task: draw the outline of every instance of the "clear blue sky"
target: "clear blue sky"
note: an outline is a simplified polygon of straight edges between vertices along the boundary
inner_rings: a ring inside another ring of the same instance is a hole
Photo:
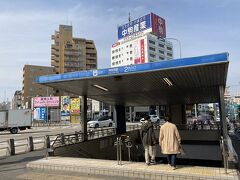
[[[227,85],[237,85],[240,81],[240,38],[239,34],[240,30],[240,0],[120,0],[41,0],[8,0],[0,2],[0,61],[0,101],[4,100],[4,91],[7,98],[12,98],[15,91],[22,88],[22,69],[25,64],[42,65],[50,66],[51,57],[51,36],[58,28],[59,24],[72,24],[74,36],[95,40],[98,52],[98,60],[99,68],[110,67],[110,47],[117,39],[116,32],[117,26],[127,22],[128,14],[130,12],[133,19],[151,12],[165,18],[167,27],[167,36],[178,38],[182,44],[182,56],[187,57],[203,55],[224,52],[230,52],[230,62]],[[175,52],[175,58],[179,58],[178,49],[178,45],[173,41]]]

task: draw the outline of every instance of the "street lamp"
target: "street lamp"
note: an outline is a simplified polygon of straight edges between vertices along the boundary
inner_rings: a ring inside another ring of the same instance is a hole
[[[164,40],[175,40],[179,45],[179,51],[180,59],[182,57],[181,44],[180,40],[179,39],[170,37],[171,38],[161,38]]]

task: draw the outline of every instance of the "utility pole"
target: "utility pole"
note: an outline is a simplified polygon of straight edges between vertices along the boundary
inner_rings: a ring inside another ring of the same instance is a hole
[[[46,99],[47,103],[46,108],[46,115],[47,117],[46,116],[47,120],[48,127],[49,129],[49,125],[48,112],[48,86],[47,88],[47,95]]]

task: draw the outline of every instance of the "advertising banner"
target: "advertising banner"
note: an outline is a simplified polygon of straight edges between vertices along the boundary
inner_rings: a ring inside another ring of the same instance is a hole
[[[52,97],[34,97],[33,100],[33,106],[36,107],[58,107],[59,105],[59,98],[58,96],[54,96]]]
[[[70,113],[71,111],[71,114],[80,114],[80,98],[71,98],[70,103],[71,101],[70,105],[71,104],[70,108],[71,107]]]
[[[141,59],[141,63],[145,63],[145,58],[144,45],[144,39],[141,39],[140,42],[140,47]]]
[[[46,108],[44,107],[40,107],[42,108],[35,108],[33,113],[35,114],[33,116],[35,117],[32,119],[39,121],[39,120],[42,121],[46,121],[47,117],[46,119]]]
[[[70,121],[70,97],[68,96],[61,96],[61,120],[64,121]]]
[[[128,37],[133,35],[138,36],[142,33],[152,32],[154,34],[159,37],[164,38],[166,37],[166,30],[165,19],[162,18],[152,13],[150,13],[146,15],[132,21],[128,23],[118,27],[118,40],[124,39],[122,40],[124,40]]]
[[[145,63],[145,52],[144,43],[144,39],[137,39],[137,40],[133,42],[133,47],[134,51],[133,56],[134,64],[138,64]]]
[[[152,13],[151,14],[152,30],[153,34],[154,34],[159,37],[164,38],[166,37],[166,32],[165,19],[162,18]]]
[[[150,28],[151,28],[151,19],[150,14],[148,14],[146,15],[128,23],[118,27],[118,40],[122,39],[127,36],[132,35],[132,34],[141,32]]]

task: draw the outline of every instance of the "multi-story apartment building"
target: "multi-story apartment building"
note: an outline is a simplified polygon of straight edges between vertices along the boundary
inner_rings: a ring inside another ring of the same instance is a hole
[[[97,69],[97,51],[95,46],[94,41],[81,38],[77,38],[73,37],[72,32],[72,26],[66,25],[60,25],[59,27],[59,31],[55,31],[55,33],[52,37],[53,43],[51,47],[51,66],[55,67],[54,68],[54,72],[57,74],[60,73],[64,73],[68,72],[85,70],[92,69]]]
[[[156,37],[158,36],[148,33],[133,39],[129,41],[124,41],[116,42],[116,43],[112,45],[111,52],[111,67],[115,67],[129,65],[152,62],[169,59],[173,59],[173,48],[172,43],[164,39],[160,38]]]
[[[26,108],[31,108],[31,101],[32,97],[41,96],[49,96],[53,94],[53,89],[46,86],[35,83],[36,76],[37,77],[43,75],[54,74],[53,69],[53,67],[40,66],[32,65],[25,65],[23,69],[23,75],[22,90],[23,106]]]
[[[22,98],[22,91],[18,90],[19,91],[15,91],[14,96],[12,100],[12,109],[21,109],[23,105]]]

